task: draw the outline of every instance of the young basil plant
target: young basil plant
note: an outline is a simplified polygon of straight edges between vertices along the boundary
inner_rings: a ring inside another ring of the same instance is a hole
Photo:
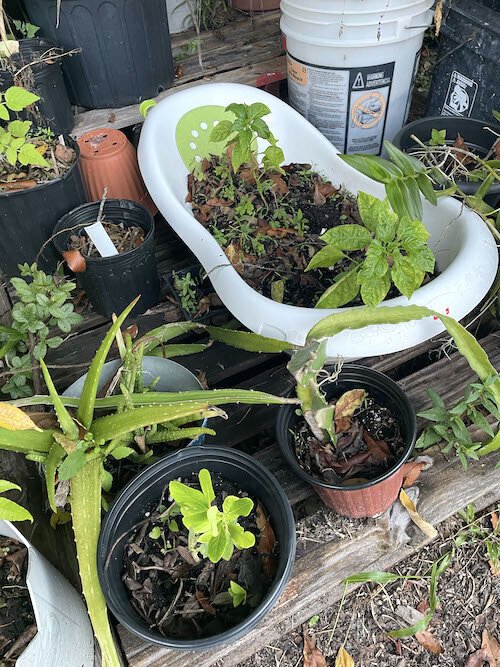
[[[215,499],[215,495],[210,474],[207,469],[201,469],[198,476],[201,490],[193,488],[177,481],[171,481],[169,485],[170,495],[179,506],[184,525],[190,532],[196,545],[196,550],[203,556],[208,557],[211,562],[216,563],[222,559],[228,561],[231,557],[235,548],[244,549],[251,547],[255,544],[255,537],[253,533],[244,530],[238,522],[238,518],[248,516],[253,507],[253,501],[249,498],[241,498],[230,495],[225,498],[221,510],[217,506],[212,504]]]
[[[338,276],[317,302],[316,308],[336,308],[344,305],[360,295],[365,305],[374,306],[384,300],[393,283],[401,293],[409,298],[422,283],[426,272],[434,272],[435,258],[427,243],[429,234],[421,221],[406,216],[399,217],[387,200],[382,200],[361,191],[358,196],[358,208],[363,224],[352,224],[340,225],[328,230],[319,238],[326,243],[312,258],[306,270],[329,267],[346,258],[351,260],[350,268]]]
[[[256,138],[260,138],[268,142],[269,146],[263,151],[263,166],[266,171],[281,171],[280,165],[284,160],[283,150],[277,146],[277,141],[263,117],[270,114],[270,109],[263,103],[257,102],[250,105],[242,103],[233,103],[226,107],[225,112],[232,112],[235,117],[234,121],[226,120],[220,121],[212,131],[209,139],[214,142],[226,141],[226,147],[232,144],[233,148],[231,159],[232,166],[235,174],[243,164],[250,164],[256,161],[257,151],[254,147]]]

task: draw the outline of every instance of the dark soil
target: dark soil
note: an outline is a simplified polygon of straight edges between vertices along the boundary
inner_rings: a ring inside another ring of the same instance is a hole
[[[35,635],[37,630],[31,600],[26,584],[26,577],[28,557],[27,548],[18,542],[6,537],[0,537],[0,667],[10,667],[15,665],[17,659]]]
[[[337,418],[337,410],[335,414],[335,422],[336,444],[321,442],[315,437],[304,419],[298,420],[295,435],[295,451],[299,464],[309,474],[326,482],[339,484],[339,482],[362,483],[378,477],[391,467],[403,452],[404,444],[397,419],[387,407],[379,405],[369,397],[365,397],[360,405],[350,417]],[[337,402],[338,407],[343,397],[351,392],[347,392]]]
[[[10,191],[30,189],[42,183],[51,181],[64,176],[69,170],[75,161],[77,152],[69,146],[61,144],[58,138],[49,131],[42,129],[34,129],[28,135],[29,142],[34,144],[49,164],[48,168],[28,165],[24,166],[19,164],[11,165],[5,160],[0,161],[0,191]]]
[[[176,516],[173,526],[170,515],[168,522],[160,520],[160,513],[165,512],[168,493],[166,488],[158,506],[146,514],[146,520],[129,539],[125,551],[123,579],[134,607],[151,628],[168,637],[185,638],[205,637],[218,634],[243,621],[259,604],[269,589],[276,571],[279,548],[264,508],[254,499],[254,508],[248,517],[240,518],[239,524],[256,536],[256,546],[243,550],[235,550],[231,559],[214,564],[207,558],[195,558],[188,548],[188,530],[183,526],[181,516]],[[245,497],[246,493],[239,491],[233,484],[211,475],[217,504],[220,508],[225,497],[230,494]],[[247,591],[247,602],[235,607],[228,592],[231,581],[235,581]],[[162,536],[154,540],[150,534],[154,527],[161,527]],[[194,477],[183,482],[199,488],[198,480]]]
[[[228,169],[225,159],[213,156],[201,162],[202,178],[193,173],[189,175],[187,201],[191,204],[195,218],[208,229],[223,248],[232,265],[253,289],[276,301],[303,307],[314,307],[320,297],[336,278],[352,267],[352,262],[365,257],[362,250],[349,252],[347,257],[328,269],[320,268],[305,272],[310,260],[324,244],[320,237],[327,229],[344,224],[362,224],[354,196],[341,188],[337,188],[311,169],[311,165],[292,163],[282,167],[284,173],[267,173],[260,169],[257,183],[254,171],[246,167],[241,168],[236,175]],[[393,285],[386,298],[392,298],[400,294]],[[347,305],[362,305],[359,295]],[[426,276],[424,283],[431,278]]]
[[[105,230],[113,243],[119,254],[125,253],[138,247],[143,243],[145,231],[139,226],[128,226],[121,222],[102,222],[102,223]],[[79,251],[83,256],[99,258],[101,256],[88,236],[87,236],[83,230],[78,234],[71,235],[68,245],[68,249]],[[93,223],[89,223],[85,226],[89,226]]]

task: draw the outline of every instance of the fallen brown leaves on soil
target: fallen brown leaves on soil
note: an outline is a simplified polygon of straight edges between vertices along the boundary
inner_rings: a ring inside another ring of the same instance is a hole
[[[387,443],[383,440],[378,440],[374,438],[365,430],[363,434],[363,438],[367,446],[368,450],[374,459],[378,461],[386,461],[393,456]]]
[[[469,656],[465,664],[465,667],[482,667],[484,662],[488,662],[490,667],[500,667],[500,642],[489,633],[487,629],[483,629],[481,648]]]
[[[342,645],[337,654],[335,661],[335,667],[354,667],[354,661],[350,654],[346,650]]]
[[[443,648],[439,641],[435,638],[431,632],[427,630],[415,633],[415,638],[423,648],[436,655],[438,655],[444,652]]]
[[[263,554],[263,569],[265,576],[274,576],[276,569],[276,561],[273,557],[272,554],[276,544],[276,540],[272,526],[260,503],[258,503],[256,507],[256,522],[260,533],[257,545],[257,551],[261,554]]]
[[[413,522],[414,522],[427,537],[434,539],[438,534],[436,529],[428,522],[420,516],[412,500],[404,490],[401,490],[399,497],[400,502],[404,506]]]
[[[315,645],[315,640],[310,636],[306,626],[303,630],[304,644],[303,655],[304,659],[303,663],[304,667],[328,667],[325,658],[320,650]]]
[[[417,461],[410,461],[412,462],[405,463],[402,468],[403,472],[403,488],[408,488],[414,485],[420,475],[422,471],[427,465],[425,461],[415,462]]]
[[[490,519],[492,525],[493,531],[496,531],[497,529],[499,518],[499,516],[497,512],[492,512]]]
[[[453,145],[453,148],[457,148],[461,151],[469,151],[469,148],[466,143],[462,136],[458,133]],[[464,165],[469,164],[473,159],[472,157],[464,154],[460,152],[455,152],[458,160]]]
[[[335,423],[335,429],[336,433],[346,432],[349,428],[351,423],[351,417],[356,409],[360,406],[366,396],[365,390],[361,389],[354,389],[344,393],[337,401],[335,405],[334,419]]]

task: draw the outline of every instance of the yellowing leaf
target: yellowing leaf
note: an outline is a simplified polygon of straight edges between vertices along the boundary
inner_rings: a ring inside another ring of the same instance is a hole
[[[411,519],[420,529],[425,535],[431,539],[434,539],[438,534],[436,529],[428,522],[423,519],[419,514],[413,502],[405,491],[401,489],[399,499],[401,503],[407,511]]]
[[[354,661],[353,659],[343,646],[341,646],[337,654],[335,661],[335,667],[354,667]]]
[[[335,420],[335,431],[338,433],[346,431],[349,429],[351,422],[351,417],[356,409],[361,405],[367,394],[364,389],[354,389],[344,393],[337,401],[335,405],[334,422]]]
[[[0,428],[16,431],[23,430],[40,430],[32,420],[19,408],[4,402],[0,402]]]

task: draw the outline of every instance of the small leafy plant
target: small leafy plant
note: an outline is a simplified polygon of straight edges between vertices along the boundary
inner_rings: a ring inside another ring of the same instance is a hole
[[[62,272],[50,275],[38,269],[36,264],[19,266],[22,277],[15,277],[10,280],[15,290],[17,300],[12,310],[12,323],[10,327],[0,325],[0,359],[4,359],[11,373],[10,377],[2,387],[2,392],[15,399],[31,395],[33,387],[38,394],[42,388],[38,361],[46,356],[48,349],[56,349],[63,343],[63,338],[55,333],[54,328],[67,335],[73,327],[82,321],[82,317],[74,311],[74,305],[68,302],[71,298],[71,292],[76,288],[76,284],[67,280]]]
[[[28,521],[33,522],[33,517],[30,512],[17,503],[5,497],[0,497],[0,519],[10,521]],[[21,489],[18,485],[6,480],[0,480],[0,494],[13,490],[21,491]]]
[[[242,604],[246,604],[247,598],[247,591],[235,581],[231,580],[228,592],[231,597],[234,609],[235,608]]]
[[[258,102],[250,105],[239,103],[233,103],[226,107],[225,111],[234,113],[235,121],[225,120],[220,121],[212,131],[210,138],[212,142],[219,142],[226,141],[226,147],[232,146],[231,164],[235,173],[244,164],[256,165],[256,148],[254,148],[256,138],[260,138],[268,142],[269,146],[263,151],[263,168],[268,171],[280,171],[280,165],[285,158],[282,149],[277,146],[277,141],[263,117],[270,114],[270,110],[265,104]]]
[[[174,274],[173,282],[175,290],[179,298],[182,309],[190,315],[194,315],[198,309],[197,284],[194,278],[192,277],[190,271],[184,275]]]
[[[426,242],[430,235],[421,221],[406,216],[400,217],[391,207],[387,199],[383,201],[361,191],[358,196],[358,208],[363,224],[343,224],[330,229],[320,237],[326,244],[312,258],[306,270],[332,266],[342,259],[350,256],[345,253],[359,251],[351,259],[351,268],[337,276],[335,282],[325,291],[316,304],[316,308],[336,308],[344,305],[360,295],[365,305],[374,306],[384,300],[393,283],[401,293],[409,298],[422,283],[426,273],[434,271],[435,257]],[[360,250],[365,256],[358,257]]]
[[[11,165],[49,167],[49,164],[34,144],[30,142],[29,133],[32,125],[31,121],[11,120],[11,112],[20,112],[39,100],[38,96],[19,86],[12,86],[0,94],[0,119],[9,122],[4,126],[0,126],[0,156]]]
[[[198,476],[201,490],[195,489],[177,481],[171,481],[169,485],[170,495],[179,506],[183,523],[190,533],[190,540],[193,544],[193,548],[214,563],[218,563],[221,559],[229,561],[235,548],[244,549],[251,547],[255,544],[255,537],[253,533],[244,530],[238,522],[239,518],[248,516],[253,508],[253,502],[249,497],[241,498],[230,495],[224,499],[221,511],[217,506],[212,504],[215,499],[215,495],[210,474],[207,469],[201,469]]]

